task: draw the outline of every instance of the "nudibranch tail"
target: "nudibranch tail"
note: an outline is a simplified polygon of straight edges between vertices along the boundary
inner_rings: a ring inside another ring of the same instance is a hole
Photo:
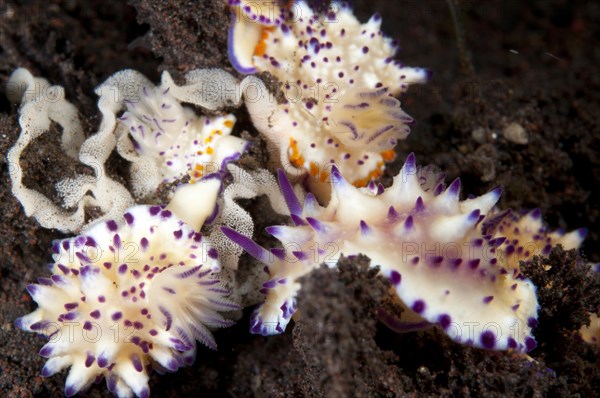
[[[285,328],[290,307],[295,309],[296,295],[300,287],[298,279],[322,263],[334,266],[342,253],[347,256],[361,253],[370,257],[372,266],[379,266],[381,274],[389,279],[402,302],[423,321],[439,325],[454,341],[487,349],[513,349],[525,353],[537,345],[530,331],[536,324],[538,306],[534,285],[518,272],[510,272],[498,250],[506,239],[482,233],[482,221],[499,199],[501,190],[497,188],[482,196],[461,201],[459,178],[443,190],[443,184],[427,169],[418,169],[412,153],[389,189],[374,186],[359,189],[346,181],[335,166],[331,168],[330,179],[332,197],[326,208],[321,206],[309,195],[301,206],[284,174],[280,172],[280,185],[294,219],[294,226],[273,226],[266,230],[284,244],[277,252],[258,249],[252,241],[229,230],[228,237],[248,250],[253,250],[257,259],[265,264],[270,278],[264,285],[265,303],[256,309],[253,319],[253,332],[270,334],[280,332]]]
[[[493,211],[483,222],[483,229],[485,234],[498,238],[502,237],[504,240],[498,248],[498,253],[502,258],[506,268],[510,272],[520,272],[520,261],[529,262],[536,255],[547,257],[553,247],[559,244],[566,250],[579,249],[584,240],[588,229],[582,228],[566,233],[562,230],[550,231],[543,221],[540,208],[522,214],[509,210],[501,212]]]

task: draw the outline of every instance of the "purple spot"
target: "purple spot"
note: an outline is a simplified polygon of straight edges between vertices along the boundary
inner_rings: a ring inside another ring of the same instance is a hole
[[[424,311],[426,306],[425,302],[421,300],[418,300],[414,302],[411,308],[412,308],[412,310],[419,314],[420,314]]]
[[[526,351],[528,352],[536,348],[537,344],[535,340],[531,337],[527,336],[525,340]]]
[[[51,355],[53,350],[52,346],[46,345],[39,351],[39,355],[45,358],[49,358]]]
[[[412,215],[405,220],[404,226],[406,230],[411,230],[414,224],[414,223]]]
[[[127,213],[124,214],[124,218],[127,224],[129,225],[133,224],[134,218],[132,214],[127,212]]]
[[[176,239],[181,239],[181,238],[183,234],[182,230],[176,230],[178,231],[174,231],[173,234]]]
[[[511,337],[510,336],[507,340],[507,343],[508,347],[513,349],[517,348],[517,344],[516,340],[515,340]]]
[[[218,257],[218,253],[216,249],[212,248],[210,248],[208,252],[208,256],[213,259],[217,259]]]
[[[487,296],[483,298],[483,301],[485,304],[489,304],[494,298],[494,296]]]
[[[168,210],[165,210],[161,211],[161,217],[166,218],[170,218],[172,216],[172,212]]]
[[[121,264],[118,268],[118,272],[119,274],[123,274],[126,273],[127,269],[128,269],[127,264]]]
[[[76,387],[72,385],[68,386],[66,386],[64,392],[65,396],[70,397],[76,394],[78,391]]]
[[[77,313],[66,313],[68,314],[64,314],[63,319],[69,321],[73,320],[77,318]]]
[[[451,184],[449,188],[448,189],[449,193],[453,195],[454,196],[458,196],[460,191],[461,186],[461,182],[460,178],[456,178]]]
[[[488,349],[492,349],[495,347],[496,341],[496,336],[492,331],[486,330],[488,331],[483,332],[480,337],[480,341],[483,347]]]
[[[120,236],[119,234],[115,234],[113,238],[113,245],[114,243],[115,247],[120,248],[121,246],[121,241]]]
[[[112,314],[111,318],[113,321],[117,321],[121,319],[122,317],[122,312],[118,311]]]
[[[156,216],[161,210],[160,206],[152,206],[151,208],[150,206],[149,212],[152,216]]]
[[[360,221],[360,225],[361,233],[364,235],[366,235],[370,233],[371,231],[369,227],[365,221],[363,220]]]
[[[140,359],[138,355],[134,354],[130,357],[130,358],[134,368],[137,372],[142,372],[143,370],[143,366]]]
[[[424,203],[422,197],[419,196],[416,201],[415,210],[415,211],[420,212],[425,210],[425,208]]]
[[[506,241],[506,237],[500,237],[498,238],[497,238],[489,240],[488,244],[493,248],[498,247],[501,245]]]
[[[70,272],[68,268],[62,264],[58,263],[60,264],[57,264],[57,266],[61,271],[62,272],[65,274],[69,274],[69,272]]]
[[[165,308],[161,306],[159,306],[159,309],[165,317],[166,318],[166,322],[165,327],[166,331],[169,331],[172,325],[173,318],[172,317],[171,313]]]
[[[441,314],[439,318],[439,323],[441,327],[445,330],[450,326],[451,322],[451,317],[447,314]]]
[[[35,295],[35,291],[36,293],[38,289],[37,285],[27,285],[27,290],[31,296]]]
[[[52,286],[53,284],[52,280],[48,278],[41,277],[37,279],[38,283],[42,285],[48,286]]]
[[[537,328],[538,324],[538,323],[537,319],[536,319],[532,317],[529,318],[527,323],[530,328],[533,329]]]
[[[401,274],[394,270],[390,274],[390,279],[391,283],[395,286],[399,285],[401,282]]]
[[[457,258],[453,259],[449,259],[448,261],[449,263],[452,267],[454,269],[458,268],[462,263],[463,259],[461,258]]]
[[[177,361],[175,360],[177,359],[172,359],[166,364],[166,368],[171,371],[173,371],[173,372],[177,370],[179,366]]]
[[[474,259],[469,261],[469,267],[474,270],[475,269],[479,266],[480,262],[480,259]]]
[[[144,387],[140,392],[139,394],[139,398],[149,398],[150,394],[150,391],[148,387]],[[139,370],[137,371],[141,372],[141,370]],[[137,370],[137,368],[135,369]]]
[[[549,244],[545,246],[542,251],[542,254],[545,256],[549,255],[550,251],[551,253],[552,246]]]
[[[101,354],[98,358],[97,363],[100,368],[105,368],[109,365],[109,361],[107,357],[103,354]]]
[[[106,222],[107,228],[108,226],[109,231],[113,231],[113,232],[117,230],[118,229],[118,225],[115,220],[110,220]]]
[[[87,368],[91,367],[94,361],[95,361],[95,357],[90,353],[88,352],[86,356],[85,365],[86,369]]]
[[[427,260],[429,265],[436,267],[440,266],[444,259],[443,256],[434,256],[427,258]]]

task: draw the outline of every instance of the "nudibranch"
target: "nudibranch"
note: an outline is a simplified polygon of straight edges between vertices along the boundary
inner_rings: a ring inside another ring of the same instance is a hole
[[[520,272],[520,261],[528,262],[536,255],[547,257],[553,247],[559,244],[566,250],[579,249],[587,233],[587,228],[582,228],[566,233],[562,230],[551,231],[544,225],[540,209],[534,209],[522,215],[510,210],[501,211],[495,210],[482,222],[482,230],[484,234],[489,234],[496,238],[503,239],[503,243],[498,247],[503,266],[511,272]]]
[[[218,253],[198,231],[204,220],[211,214],[221,182],[214,179],[185,185],[176,191],[173,201],[167,206],[138,205],[128,209],[120,218],[98,223],[82,235],[54,242],[52,249],[54,262],[50,264],[51,278],[44,277],[26,288],[39,307],[35,311],[16,320],[14,325],[23,330],[47,336],[50,340],[40,351],[40,355],[48,359],[42,371],[42,377],[48,377],[70,366],[64,395],[72,396],[104,378],[110,391],[120,397],[149,397],[148,373],[152,368],[160,372],[173,371],[195,360],[196,340],[215,350],[216,342],[209,329],[230,326],[232,322],[219,313],[240,309],[238,305],[228,298],[229,289],[220,274]],[[194,209],[189,208],[189,199],[202,194],[202,202],[196,199]]]
[[[334,2],[330,12],[319,14],[303,1],[293,2],[286,8],[279,8],[275,3],[242,1],[228,1],[234,13],[229,38],[229,53],[232,64],[242,73],[268,72],[280,81],[284,98],[280,104],[268,93],[264,85],[255,77],[258,92],[256,96],[246,96],[246,105],[256,127],[277,150],[283,167],[289,175],[308,172],[314,184],[327,179],[327,169],[335,163],[344,177],[357,186],[364,186],[381,175],[385,162],[393,160],[396,142],[408,136],[413,119],[401,109],[400,102],[394,97],[407,90],[410,85],[425,82],[428,77],[428,70],[404,66],[394,59],[397,48],[395,41],[384,36],[381,30],[381,18],[377,13],[367,23],[361,24],[346,4]]]
[[[390,280],[398,296],[407,307],[427,322],[439,325],[454,341],[487,349],[512,349],[525,353],[537,345],[530,332],[536,324],[538,305],[534,285],[521,274],[509,272],[499,263],[497,249],[504,240],[481,234],[481,221],[499,200],[501,191],[498,187],[483,196],[459,201],[460,179],[455,180],[446,190],[442,183],[430,189],[428,182],[420,181],[414,155],[410,154],[390,188],[373,185],[369,188],[357,188],[348,183],[334,166],[331,172],[332,198],[326,207],[321,207],[310,192],[301,205],[283,171],[279,173],[281,189],[288,205],[294,226],[271,226],[266,231],[282,242],[283,247],[267,250],[232,229],[223,228],[225,234],[264,264],[270,279],[262,286],[266,301],[254,311],[250,331],[264,335],[282,333],[296,308],[296,295],[300,287],[298,279],[322,263],[334,266],[341,255],[365,254],[370,257],[372,266],[379,266],[381,274]]]
[[[239,84],[229,74],[218,70],[197,70],[187,74],[187,85],[182,87],[176,86],[168,72],[163,72],[161,85],[156,86],[144,76],[134,70],[124,70],[113,75],[97,89],[98,95],[114,97],[116,113],[125,110],[118,119],[116,130],[118,153],[133,163],[131,171],[134,194],[139,198],[154,193],[160,183],[172,183],[190,175],[190,184],[212,173],[221,171],[227,163],[240,157],[247,147],[247,141],[231,135],[236,119],[232,114],[209,116],[198,115],[191,107],[181,105],[184,101],[212,110],[229,104],[212,91],[235,91]]]

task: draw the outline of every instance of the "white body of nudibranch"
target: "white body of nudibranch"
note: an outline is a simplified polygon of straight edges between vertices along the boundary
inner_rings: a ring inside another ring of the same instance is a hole
[[[514,349],[522,352],[532,350],[536,344],[530,332],[536,323],[538,304],[533,284],[520,275],[509,273],[498,261],[495,250],[504,240],[481,235],[480,222],[499,200],[500,188],[473,199],[459,200],[460,180],[456,180],[444,191],[442,183],[432,190],[420,183],[414,156],[410,155],[391,187],[355,188],[343,179],[336,168],[331,173],[332,197],[327,207],[321,207],[310,193],[301,206],[284,174],[280,173],[282,191],[287,201],[295,226],[271,226],[266,230],[283,243],[285,248],[268,251],[230,229],[223,230],[233,240],[266,265],[270,279],[264,284],[265,302],[254,314],[252,329],[254,333],[271,334],[283,331],[295,309],[296,295],[300,287],[298,279],[324,262],[334,267],[340,255],[354,255],[362,253],[370,257],[372,266],[379,266],[381,274],[389,278],[398,296],[408,308],[430,323],[438,324],[454,341],[488,349]]]
[[[156,86],[141,74],[130,69],[116,73],[97,89],[101,96],[112,96],[117,98],[119,105],[116,110],[126,109],[118,119],[117,130],[117,151],[125,158],[133,162],[132,173],[132,182],[135,195],[139,197],[154,193],[160,183],[176,182],[189,174],[191,183],[209,174],[221,171],[227,162],[238,159],[246,149],[247,141],[230,135],[236,120],[232,114],[225,114],[218,116],[203,116],[198,114],[190,107],[184,106],[181,102],[190,102],[197,97],[199,101],[206,98],[219,97],[210,91],[216,89],[227,90],[226,83],[231,83],[230,91],[234,89],[237,83],[229,80],[230,76],[221,71],[197,71],[188,78],[188,86],[176,86],[167,72],[163,73],[161,86]],[[197,75],[210,82],[220,83],[219,78],[224,84],[213,86],[190,80]],[[199,103],[211,109],[228,104],[217,101],[213,103]]]
[[[217,252],[197,230],[211,210],[221,181],[206,182],[185,186],[188,195],[190,187],[208,189],[204,210],[182,211],[179,200],[175,200],[168,207],[139,205],[128,209],[121,219],[97,223],[83,235],[55,242],[52,249],[54,262],[50,264],[51,278],[38,278],[38,284],[28,285],[27,290],[39,306],[35,311],[18,319],[15,323],[20,329],[47,336],[50,340],[39,353],[48,359],[42,371],[42,376],[48,377],[70,366],[64,393],[70,397],[104,377],[110,391],[120,397],[149,397],[148,370],[173,371],[195,360],[196,340],[215,350],[216,343],[209,329],[229,326],[233,323],[218,313],[239,309],[238,305],[227,298],[229,291],[221,277]],[[193,219],[192,224],[184,223],[183,219]]]
[[[394,60],[397,47],[393,40],[384,36],[380,28],[382,18],[375,14],[367,23],[361,24],[346,5],[334,1],[331,12],[319,14],[302,1],[292,3],[284,10],[269,2],[229,1],[233,12],[233,22],[230,30],[229,53],[232,64],[243,73],[268,72],[279,80],[285,98],[282,104],[267,93],[266,88],[255,78],[259,90],[256,96],[246,96],[246,105],[257,128],[279,151],[281,162],[287,173],[309,172],[315,182],[326,181],[331,165],[335,163],[343,175],[356,186],[363,186],[381,175],[385,162],[393,159],[395,146],[398,140],[406,138],[413,119],[404,112],[395,96],[405,91],[410,85],[427,81],[428,73],[425,69],[406,67]]]

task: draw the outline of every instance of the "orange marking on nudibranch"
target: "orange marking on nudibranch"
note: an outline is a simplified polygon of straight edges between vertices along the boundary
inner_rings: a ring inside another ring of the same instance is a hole
[[[226,120],[224,123],[225,127],[230,128],[232,128],[234,124],[234,122],[230,120]]]
[[[212,155],[214,151],[212,147],[208,146],[206,150],[207,154]]]
[[[370,181],[379,179],[383,174],[384,162],[378,162],[375,169],[370,172],[368,176],[362,179],[356,180],[352,183],[355,187],[363,187],[367,186]]]
[[[324,170],[324,171],[321,172],[320,177],[320,181],[324,183],[324,182],[328,182],[329,174],[328,172]]]
[[[381,152],[381,155],[384,161],[389,162],[395,159],[396,155],[396,153],[394,149],[391,149]]]
[[[255,48],[254,53],[255,56],[262,56],[265,54],[267,46],[265,41],[269,38],[269,33],[273,31],[276,27],[263,27],[260,40],[259,41]]]
[[[312,176],[316,176],[319,175],[319,165],[315,162],[311,162],[310,165],[310,169],[309,171]]]
[[[303,156],[300,153],[298,149],[298,144],[296,140],[292,138],[290,140],[290,150],[289,157],[290,161],[294,166],[298,168],[302,168],[304,166],[305,160]]]

